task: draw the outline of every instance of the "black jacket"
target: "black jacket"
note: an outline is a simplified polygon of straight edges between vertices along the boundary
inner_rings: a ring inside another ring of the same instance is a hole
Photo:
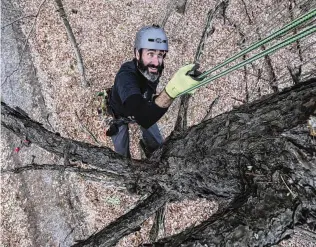
[[[117,117],[125,117],[132,116],[136,121],[140,125],[145,128],[148,128],[158,121],[165,113],[169,108],[160,108],[155,104],[153,99],[153,95],[155,95],[158,82],[154,83],[146,79],[139,71],[136,64],[136,58],[134,60],[127,62],[122,65],[115,78],[114,86],[113,86],[110,99],[110,105],[114,112]]]

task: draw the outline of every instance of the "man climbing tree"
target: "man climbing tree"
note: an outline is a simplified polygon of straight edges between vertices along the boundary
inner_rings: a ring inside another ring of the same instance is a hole
[[[109,104],[112,109],[113,115],[115,119],[106,134],[112,138],[116,152],[130,158],[129,142],[128,123],[136,121],[141,127],[142,134],[143,138],[140,142],[148,157],[154,150],[162,145],[163,139],[156,123],[166,112],[176,96],[189,88],[198,84],[199,80],[196,76],[198,73],[197,68],[194,64],[186,65],[178,71],[168,83],[164,90],[157,96],[155,96],[156,90],[159,80],[164,68],[164,60],[168,51],[168,40],[164,30],[159,27],[154,25],[141,28],[136,35],[134,50],[135,58],[131,61],[124,63],[117,74],[113,88],[110,94]]]
[[[163,237],[145,246],[271,246],[292,235],[294,231],[309,232],[312,239],[316,226],[316,178],[315,160],[316,148],[315,141],[316,119],[316,79],[309,75],[307,79],[300,79],[296,84],[270,95],[265,95],[262,99],[247,103],[189,128],[182,132],[173,132],[163,146],[147,160],[133,160],[117,154],[107,147],[98,146],[72,139],[45,129],[42,123],[32,120],[22,109],[15,109],[2,102],[1,107],[1,124],[7,133],[12,133],[34,146],[40,147],[60,157],[49,163],[23,159],[17,153],[11,154],[15,163],[2,169],[2,173],[12,178],[6,186],[19,185],[17,192],[9,189],[7,208],[9,216],[7,223],[9,239],[17,234],[10,227],[21,228],[18,212],[27,211],[26,234],[17,240],[32,239],[27,246],[42,246],[46,244],[66,246],[114,246],[123,237],[139,230],[143,222],[169,201],[181,201],[186,198],[193,199],[216,200],[219,204],[218,211],[201,222],[192,225],[182,232],[167,237]],[[100,181],[100,190],[104,189],[102,182],[112,182],[116,187],[124,188],[132,195],[143,195],[136,206],[108,224],[101,222],[98,228],[88,228],[89,221],[80,216],[94,211],[86,207],[80,212],[80,201],[84,195],[73,191],[78,187],[87,188],[90,181]],[[59,187],[69,181],[51,179],[48,175],[62,177],[68,172],[78,173],[80,180],[88,183],[78,186],[71,183],[68,192]],[[173,89],[178,87],[177,72],[164,91],[168,103],[186,90],[180,90],[174,94]],[[137,93],[139,101],[154,107],[167,108],[168,104],[159,106],[158,97],[154,98],[152,102],[143,102],[141,88]],[[11,199],[21,201],[21,209],[12,217],[9,210],[12,206]],[[44,189],[43,184],[53,190],[43,197],[40,205],[33,204]],[[156,72],[159,68],[152,68],[149,61],[147,70],[142,71],[150,77],[160,76]],[[182,76],[197,85],[201,83],[185,74],[193,67],[181,72]],[[27,177],[33,176],[28,187],[19,181],[23,175]],[[159,52],[155,49],[153,55],[154,62],[159,67]],[[146,62],[143,54],[135,53],[136,60]],[[43,183],[36,187],[36,179],[43,175]],[[142,118],[136,115],[132,117],[142,126]],[[65,215],[73,221],[60,221]],[[133,72],[142,74],[135,64]],[[51,205],[57,205],[48,211],[43,209]],[[58,204],[52,204],[54,196]],[[22,189],[25,196],[20,200]],[[60,190],[59,196],[52,193]]]

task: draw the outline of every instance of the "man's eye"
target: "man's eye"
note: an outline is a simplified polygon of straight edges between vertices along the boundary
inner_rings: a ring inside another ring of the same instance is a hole
[[[154,57],[154,53],[148,53],[148,55],[152,57],[153,55]]]

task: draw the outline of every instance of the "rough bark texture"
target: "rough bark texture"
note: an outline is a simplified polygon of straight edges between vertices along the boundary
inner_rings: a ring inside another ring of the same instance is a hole
[[[283,135],[285,130],[290,130],[302,123],[306,128],[306,134],[308,134],[306,121],[311,113],[315,111],[315,79],[306,84],[286,90],[279,94],[270,95],[266,99],[249,104],[192,127],[182,135],[173,135],[159,152],[154,155],[152,160],[159,158],[160,162],[171,171],[176,171],[177,177],[173,177],[172,188],[182,193],[186,193],[207,196],[217,195],[221,197],[229,197],[241,191],[242,180],[241,168],[245,168],[250,165],[255,171],[256,167],[269,170],[274,165],[267,162],[268,155],[271,154],[271,162],[280,159],[276,153],[283,153],[288,141]],[[244,164],[240,168],[237,164]],[[298,140],[303,137],[297,136]],[[255,163],[260,161],[259,165]]]
[[[240,246],[266,246],[274,244],[287,235],[292,233],[294,225],[308,222],[315,229],[315,212],[316,208],[315,185],[315,141],[309,134],[306,123],[307,117],[316,110],[315,78],[304,89],[300,86],[283,92],[278,95],[273,95],[264,100],[246,106],[203,123],[190,129],[189,133],[181,138],[177,137],[170,141],[162,153],[162,161],[167,163],[177,171],[177,179],[173,179],[173,187],[184,194],[197,195],[203,197],[221,197],[228,200],[232,198],[243,198],[244,202],[233,201],[219,216],[215,215],[202,224],[170,238],[159,241],[156,246],[213,246],[231,245]],[[250,189],[252,193],[243,194]]]
[[[2,102],[1,105],[1,116],[2,114],[1,122],[2,126],[10,130],[23,139],[27,139],[32,143],[37,145],[52,153],[56,154],[62,157],[66,157],[72,161],[80,161],[91,165],[101,169],[105,169],[108,173],[109,177],[114,177],[122,181],[127,178],[132,174],[131,166],[128,164],[132,161],[123,158],[108,148],[103,148],[61,137],[59,133],[54,133],[46,129],[39,123],[30,119],[26,114],[19,109],[17,111],[12,109]]]
[[[163,147],[154,154],[150,160],[138,164],[136,169],[131,161],[123,159],[110,150],[66,139],[46,130],[39,124],[2,103],[1,110],[3,126],[21,137],[25,137],[32,142],[55,154],[62,155],[67,152],[69,158],[83,161],[106,170],[117,179],[125,178],[133,178],[138,192],[155,191],[154,185],[158,184],[168,192],[174,194],[173,199],[201,197],[211,199],[215,198],[221,200],[221,210],[206,221],[179,234],[159,241],[155,246],[191,246],[208,245],[265,246],[274,244],[293,232],[294,225],[309,223],[310,227],[315,227],[316,202],[315,183],[316,172],[315,167],[315,156],[316,150],[315,141],[310,134],[307,125],[307,118],[316,111],[316,79],[312,79],[304,83],[301,83],[280,93],[268,96],[264,99],[240,107],[230,112],[225,113],[191,128],[184,133],[172,135]],[[87,246],[99,236],[110,236],[115,233],[125,235],[143,221],[148,213],[146,205],[140,204],[147,213],[139,214],[138,210],[132,210],[90,238]],[[166,200],[158,196],[155,209],[161,207]],[[94,242],[94,246],[104,246],[105,237],[100,237],[98,241]],[[119,221],[131,222],[133,227]],[[150,214],[154,212],[151,207]]]

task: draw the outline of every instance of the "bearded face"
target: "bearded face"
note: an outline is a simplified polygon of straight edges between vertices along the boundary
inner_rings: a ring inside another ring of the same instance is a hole
[[[146,79],[153,82],[157,81],[160,77],[164,68],[164,64],[163,61],[165,53],[164,51],[156,50],[142,49],[144,50],[140,53],[142,54],[137,53],[138,67],[139,71],[143,74]]]

